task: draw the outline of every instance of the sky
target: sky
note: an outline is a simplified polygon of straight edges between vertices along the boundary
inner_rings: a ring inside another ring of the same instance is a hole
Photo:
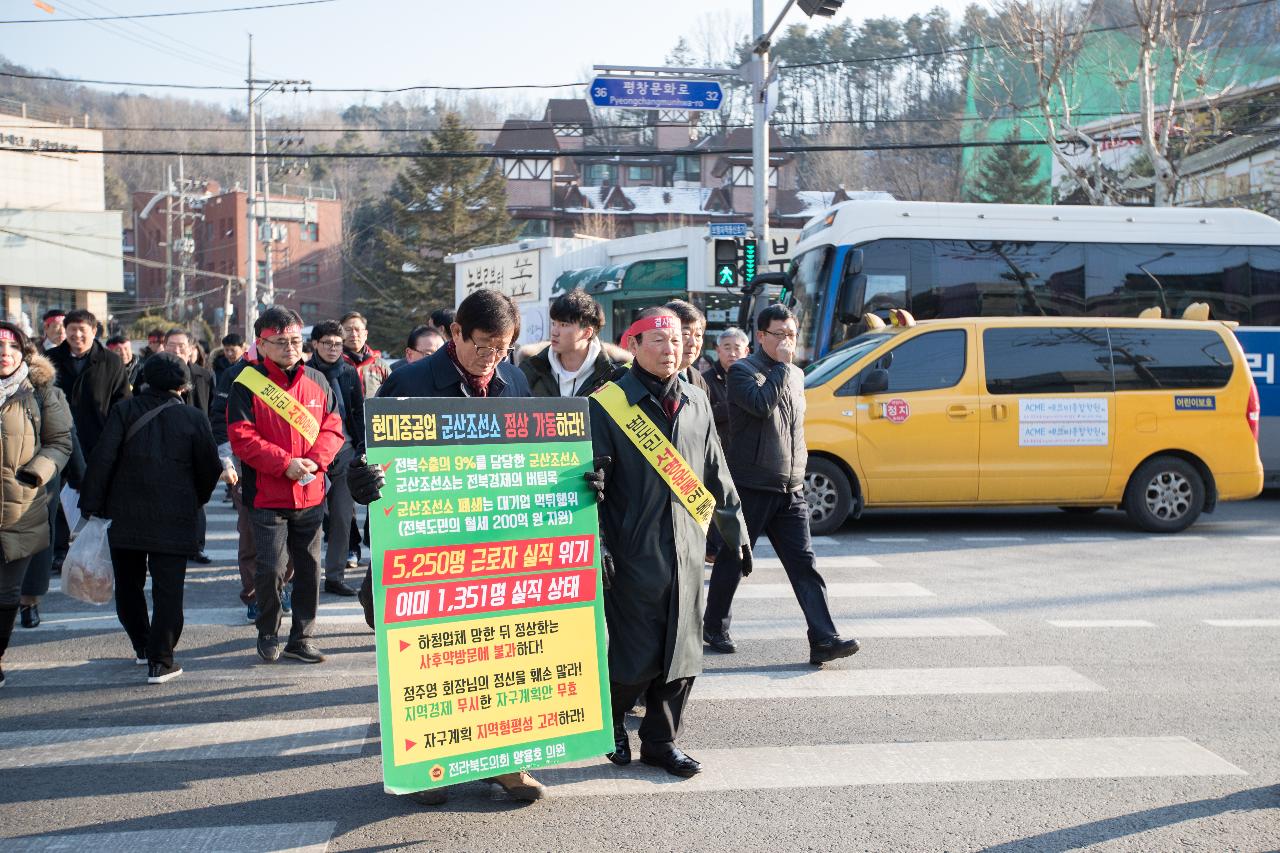
[[[320,5],[138,21],[0,24],[0,56],[38,71],[83,79],[243,85],[249,32],[254,35],[255,77],[307,79],[316,87],[387,88],[412,85],[497,86],[519,83],[555,84],[585,81],[594,64],[659,65],[681,35],[693,43],[730,41],[750,28],[750,0],[511,0],[336,0]],[[30,0],[0,0],[0,20],[62,18],[245,6],[277,0],[49,0],[56,14],[44,13]],[[941,5],[958,18],[967,0],[866,0],[846,3],[834,20],[892,15],[901,18]],[[315,95],[316,106],[381,101],[383,95]],[[570,96],[581,88],[523,92],[531,100]],[[191,91],[190,97],[228,104],[238,95]],[[782,10],[784,0],[765,0],[765,14],[769,22]],[[797,6],[788,13],[786,24],[805,21]]]

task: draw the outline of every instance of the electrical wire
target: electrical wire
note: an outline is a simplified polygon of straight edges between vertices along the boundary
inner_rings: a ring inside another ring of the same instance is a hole
[[[291,2],[283,2],[223,8],[134,14],[69,18],[49,17],[44,18],[0,20],[0,25],[29,24],[66,23],[182,17],[291,7],[310,6],[334,3],[339,0],[291,0]]]
[[[0,232],[65,249],[77,251],[109,259],[154,269],[169,270],[193,276],[204,276],[235,283],[243,281],[240,277],[210,271],[194,267],[182,267],[151,260],[98,250],[41,237],[25,229],[0,226]]]
[[[418,85],[393,88],[340,88],[296,87],[308,93],[355,93],[390,94],[414,91],[454,91],[459,92],[528,89],[555,89],[588,86],[586,82],[551,84],[515,84],[472,86]],[[247,91],[249,86],[125,81],[67,77],[55,75],[44,75],[7,71],[0,71],[0,77],[91,85],[122,86],[126,87],[216,91]]]

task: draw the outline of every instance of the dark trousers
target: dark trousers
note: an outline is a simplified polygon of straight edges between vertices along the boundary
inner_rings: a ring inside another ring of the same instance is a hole
[[[2,659],[10,640],[19,605],[19,592],[24,576],[27,572],[31,557],[26,557],[7,562],[0,553],[0,659]]]
[[[765,532],[781,561],[805,618],[810,642],[820,642],[838,636],[829,609],[824,579],[818,573],[810,535],[808,506],[801,492],[784,493],[750,489],[738,489],[753,551],[761,532]],[[731,621],[731,605],[741,578],[739,556],[722,547],[713,566],[703,626],[712,633],[728,632]]]
[[[185,555],[167,554],[120,548],[110,548],[115,581],[116,614],[129,637],[136,654],[146,657],[150,662],[173,666],[173,650],[180,639],[184,625],[183,596],[187,559]],[[153,609],[149,620],[144,586],[149,571],[151,576]]]
[[[323,504],[304,509],[251,509],[250,514],[256,551],[255,595],[258,608],[257,627],[260,636],[278,635],[282,618],[280,598],[290,561],[294,569],[292,600],[292,622],[288,642],[295,643],[311,637],[319,602],[320,551]]]
[[[62,516],[60,498],[62,480],[60,475],[55,477],[48,483],[46,489],[49,517],[50,545],[33,555],[27,569],[25,578],[21,580],[22,585],[21,594],[25,596],[39,597],[48,593],[52,570],[55,560],[54,530],[56,526],[56,520]],[[62,557],[66,557],[64,547]]]
[[[253,538],[253,528],[250,514],[251,510],[243,504],[241,486],[229,487],[233,505],[237,512],[237,562],[241,582],[240,599],[245,606],[256,601],[256,550]],[[293,569],[291,561],[284,581],[287,585],[293,581]]]
[[[666,682],[660,677],[647,683],[635,684],[622,684],[611,681],[612,713],[614,725],[622,725],[626,712],[632,708],[639,697],[643,694],[645,698],[645,715],[639,729],[639,736],[642,744],[662,750],[673,743],[679,730],[682,714],[694,681],[693,677]]]

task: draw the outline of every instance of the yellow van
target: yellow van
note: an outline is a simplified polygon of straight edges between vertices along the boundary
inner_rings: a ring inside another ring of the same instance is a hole
[[[869,331],[806,368],[806,435],[809,452],[806,488],[814,534],[830,533],[865,507],[1048,505],[1081,512],[1121,505],[1140,528],[1156,532],[1180,532],[1219,501],[1249,499],[1260,493],[1264,476],[1257,443],[1259,399],[1241,347],[1227,323],[1209,321],[1042,317],[983,317],[912,322],[907,315],[903,325]]]

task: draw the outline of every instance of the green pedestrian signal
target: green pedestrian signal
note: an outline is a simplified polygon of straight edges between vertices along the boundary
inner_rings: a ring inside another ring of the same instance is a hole
[[[753,239],[747,239],[743,241],[742,258],[742,274],[744,283],[749,283],[753,280],[757,273],[757,241]]]
[[[720,287],[733,287],[740,284],[738,262],[739,264],[737,240],[729,239],[716,239],[714,249],[714,285]]]

